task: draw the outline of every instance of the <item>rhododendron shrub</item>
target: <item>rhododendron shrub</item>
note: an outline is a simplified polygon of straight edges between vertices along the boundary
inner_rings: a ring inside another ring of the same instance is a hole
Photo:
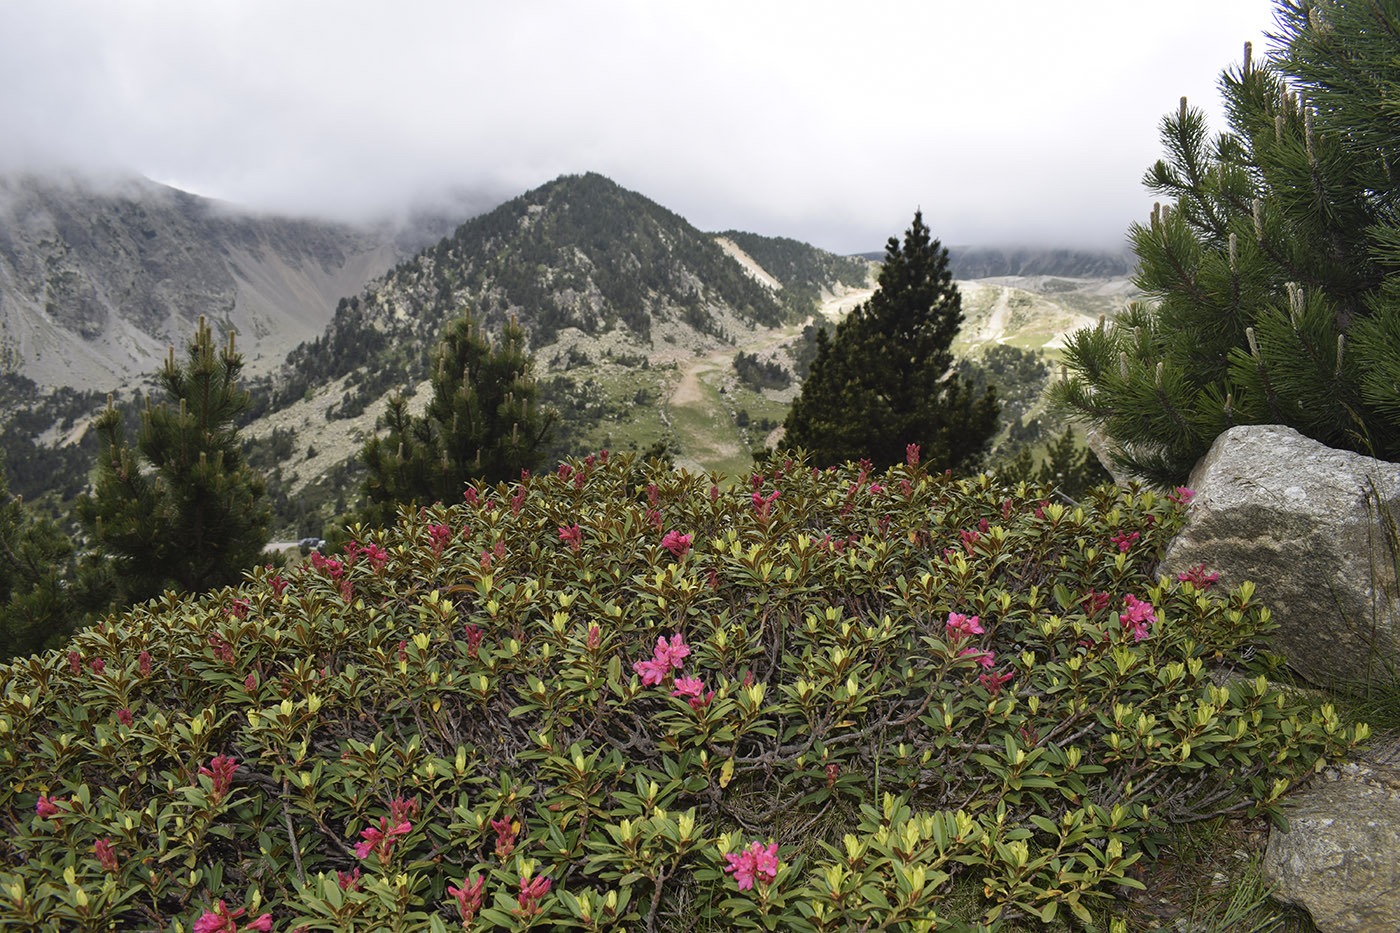
[[[16,662],[0,673],[0,805],[9,829],[0,843],[0,926],[6,929],[469,930],[752,929],[810,931],[947,928],[945,897],[961,873],[986,897],[974,917],[1080,915],[1115,885],[1137,885],[1129,870],[1170,823],[1225,814],[1271,813],[1292,784],[1366,737],[1366,729],[1268,685],[1267,613],[1250,590],[1205,586],[1207,567],[1185,581],[1153,576],[1155,562],[1181,521],[1183,504],[1142,490],[1098,490],[1070,509],[1036,489],[926,474],[914,452],[881,477],[862,465],[815,471],[797,455],[738,485],[601,456],[464,496],[458,505],[403,511],[396,529],[353,528],[345,559],[322,559],[194,600],[165,597],[79,634],[59,651]]]

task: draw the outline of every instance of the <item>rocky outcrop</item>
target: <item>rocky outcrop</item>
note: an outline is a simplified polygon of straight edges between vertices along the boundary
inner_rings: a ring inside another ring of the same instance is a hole
[[[386,270],[400,254],[388,230],[362,230],[338,224],[253,215],[139,178],[94,179],[0,175],[0,367],[12,368],[41,385],[107,390],[150,374],[162,364],[169,346],[185,346],[202,314],[219,330],[235,329],[252,374],[278,366],[291,346],[321,335],[340,297],[358,292],[365,282]]]
[[[1263,864],[1264,878],[1278,900],[1307,909],[1320,933],[1392,933],[1400,928],[1400,740],[1378,744],[1351,761],[1326,769],[1310,786],[1294,794],[1285,808],[1289,831],[1271,830]]]
[[[1319,686],[1342,689],[1390,677],[1386,666],[1400,661],[1400,598],[1397,594],[1397,569],[1400,559],[1396,530],[1400,517],[1400,465],[1329,448],[1282,426],[1241,426],[1221,434],[1190,476],[1195,494],[1187,524],[1166,553],[1162,570],[1172,576],[1202,562],[1229,587],[1251,580],[1279,626],[1271,641],[1296,672]]]

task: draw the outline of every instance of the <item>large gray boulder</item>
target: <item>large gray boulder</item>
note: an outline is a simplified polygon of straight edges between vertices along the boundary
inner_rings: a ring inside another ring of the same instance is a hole
[[[1321,933],[1392,933],[1400,929],[1400,766],[1400,744],[1393,741],[1377,744],[1351,761],[1329,768],[1289,799],[1285,809],[1290,831],[1271,830],[1263,864],[1264,881],[1272,887],[1275,899],[1307,909]]]
[[[1271,640],[1295,671],[1319,686],[1343,690],[1371,680],[1389,681],[1386,665],[1400,665],[1400,596],[1397,592],[1397,524],[1400,520],[1400,465],[1329,448],[1283,426],[1240,426],[1223,433],[1193,471],[1189,483],[1195,493],[1186,525],[1165,554],[1162,571],[1173,576],[1199,564],[1220,575],[1220,585],[1233,587],[1249,580],[1279,626]]]

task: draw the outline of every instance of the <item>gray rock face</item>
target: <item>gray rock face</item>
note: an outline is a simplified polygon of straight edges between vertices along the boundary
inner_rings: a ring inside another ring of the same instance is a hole
[[[1292,669],[1321,687],[1342,688],[1388,677],[1384,663],[1400,664],[1400,597],[1397,593],[1397,524],[1400,520],[1400,465],[1332,449],[1282,426],[1241,426],[1223,433],[1191,474],[1190,487],[1196,491],[1187,525],[1169,548],[1161,570],[1173,576],[1199,563],[1219,574],[1222,587],[1252,581],[1280,628],[1272,635],[1275,649],[1286,656]]]
[[[141,179],[93,180],[0,175],[0,369],[13,369],[41,384],[105,390],[124,385],[158,370],[170,346],[183,347],[192,336],[198,316],[206,315],[219,337],[234,329],[252,375],[274,369],[296,343],[319,336],[332,316],[338,298],[358,292],[365,282],[386,270],[399,255],[385,231],[361,230],[338,224],[252,215]]]
[[[1392,933],[1400,928],[1400,767],[1395,766],[1400,744],[1394,741],[1373,748],[1357,760],[1326,770],[1311,785],[1293,796],[1285,809],[1291,827],[1287,833],[1271,830],[1263,865],[1265,881],[1274,888],[1274,898],[1307,909],[1321,933]]]

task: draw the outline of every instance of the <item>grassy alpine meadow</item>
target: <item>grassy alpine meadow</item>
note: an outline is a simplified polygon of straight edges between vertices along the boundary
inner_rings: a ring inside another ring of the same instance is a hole
[[[1278,690],[1267,678],[1279,661],[1258,648],[1270,621],[1249,588],[1221,593],[1205,567],[1176,580],[1153,576],[1159,553],[1181,523],[1186,494],[1102,488],[1071,508],[1036,489],[925,473],[912,446],[906,463],[878,475],[856,463],[824,471],[782,456],[739,487],[601,452],[511,485],[467,489],[460,502],[404,510],[396,529],[356,529],[345,551],[202,597],[166,596],[78,634],[67,648],[10,664],[0,700],[0,926],[7,930],[277,931],[618,930],[947,931],[1008,923],[1103,925],[1104,908],[1177,824],[1229,814],[1270,815],[1293,784],[1367,737],[1366,725],[1343,723],[1330,706]]]

